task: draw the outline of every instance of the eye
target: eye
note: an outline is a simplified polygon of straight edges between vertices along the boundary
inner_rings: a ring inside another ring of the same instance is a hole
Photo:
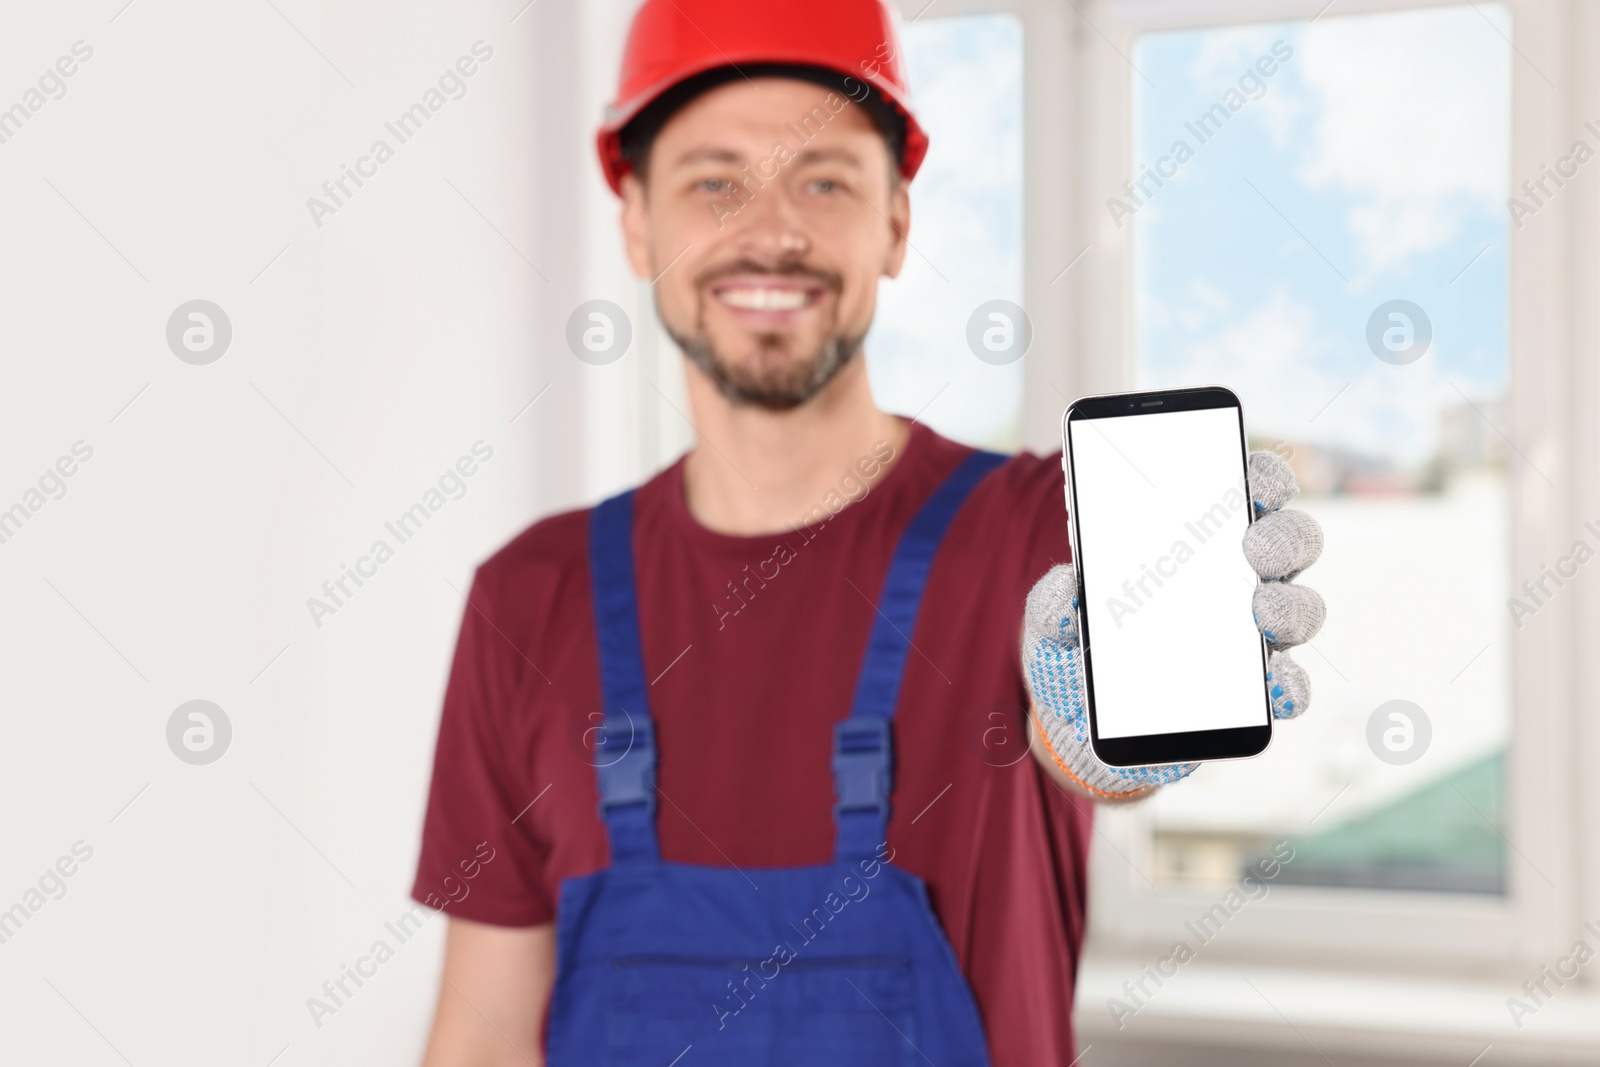
[[[842,187],[841,183],[832,179],[820,178],[812,180],[809,184],[810,191],[819,194],[831,194],[839,191]]]
[[[695,186],[697,191],[710,195],[724,195],[732,191],[732,183],[726,179],[718,178],[706,178],[697,182]]]

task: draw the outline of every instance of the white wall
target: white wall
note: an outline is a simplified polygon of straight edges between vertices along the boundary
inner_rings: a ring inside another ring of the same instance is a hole
[[[12,506],[79,439],[94,455],[0,547],[0,738],[0,909],[45,900],[0,947],[0,1061],[151,1064],[412,1062],[431,1013],[442,923],[409,942],[334,1015],[315,1026],[305,1001],[387,933],[383,925],[406,909],[440,696],[472,566],[533,518],[637,477],[642,461],[636,360],[596,369],[574,360],[562,341],[567,311],[585,298],[637,299],[615,248],[584,241],[583,219],[610,209],[592,163],[591,126],[617,57],[619,5],[487,0],[453,5],[299,0],[222,5],[183,0],[102,0],[88,5],[8,5],[0,31],[0,109],[22,100],[41,72],[82,39],[94,54],[0,148],[0,509]],[[376,539],[479,439],[494,457],[335,614],[315,625],[305,602]],[[194,297],[219,304],[233,324],[231,347],[209,366],[180,362],[164,340],[168,315]],[[232,721],[232,745],[217,763],[191,767],[167,748],[167,718],[194,697],[216,702]],[[384,129],[481,39],[494,53],[407,144]],[[319,229],[305,202],[381,137],[397,150]],[[54,900],[28,896],[45,870],[81,840],[93,851]],[[540,167],[549,153],[570,153],[580,166]]]

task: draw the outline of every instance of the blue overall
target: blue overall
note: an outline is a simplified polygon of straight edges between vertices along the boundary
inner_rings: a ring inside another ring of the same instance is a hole
[[[832,761],[837,801],[835,859],[825,865],[757,871],[758,889],[738,869],[663,862],[655,832],[657,757],[639,629],[632,546],[632,493],[609,499],[593,510],[590,532],[592,588],[605,716],[596,754],[601,810],[613,857],[611,867],[563,882],[558,906],[558,965],[547,1033],[550,1067],[699,1067],[703,1065],[865,1067],[935,1063],[940,1067],[986,1067],[989,1055],[976,1003],[918,877],[884,862],[891,786],[891,722],[928,571],[949,524],[972,489],[1004,457],[982,452],[971,454],[919,510],[898,544],[886,577],[849,717],[836,724]]]

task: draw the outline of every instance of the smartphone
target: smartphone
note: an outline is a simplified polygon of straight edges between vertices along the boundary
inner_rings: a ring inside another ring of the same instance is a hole
[[[1242,550],[1242,537],[1254,517],[1248,490],[1242,406],[1234,393],[1220,386],[1084,397],[1071,404],[1063,419],[1063,459],[1092,745],[1101,762],[1120,767],[1244,758],[1262,753],[1271,741],[1272,719],[1266,674],[1267,646],[1254,621],[1252,598],[1258,579]]]

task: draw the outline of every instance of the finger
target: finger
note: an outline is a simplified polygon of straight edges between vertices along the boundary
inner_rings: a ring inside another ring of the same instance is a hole
[[[1260,451],[1249,454],[1247,462],[1247,474],[1249,491],[1256,515],[1276,511],[1298,495],[1298,488],[1292,469],[1286,460],[1275,452]]]
[[[1310,681],[1303,668],[1292,660],[1286,651],[1272,651],[1269,656],[1267,678],[1274,719],[1286,719],[1296,717],[1305,711],[1310,702]]]
[[[1323,599],[1311,588],[1295,584],[1270,582],[1258,585],[1253,596],[1253,608],[1259,630],[1275,648],[1284,648],[1301,644],[1315,636],[1325,620],[1326,608]]]
[[[1072,646],[1079,645],[1076,616],[1077,592],[1075,570],[1069,565],[1056,565],[1031,588],[1026,600],[1024,640],[1027,647],[1038,641],[1045,641]]]
[[[1270,582],[1292,578],[1314,562],[1320,555],[1324,542],[1323,532],[1317,521],[1304,511],[1288,509],[1261,514],[1246,530],[1243,540],[1245,555],[1260,577]]]

